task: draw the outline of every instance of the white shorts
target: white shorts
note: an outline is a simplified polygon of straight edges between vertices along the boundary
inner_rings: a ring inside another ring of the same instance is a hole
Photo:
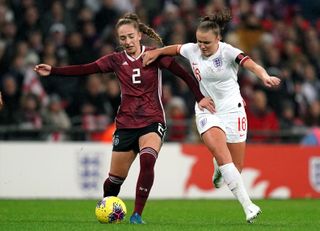
[[[221,114],[217,113],[212,114],[207,110],[201,111],[196,103],[195,109],[196,115],[196,123],[199,134],[202,135],[206,131],[212,127],[218,127],[225,132],[226,136],[227,143],[238,143],[246,141],[247,135],[247,118],[245,110],[243,105],[236,111]]]

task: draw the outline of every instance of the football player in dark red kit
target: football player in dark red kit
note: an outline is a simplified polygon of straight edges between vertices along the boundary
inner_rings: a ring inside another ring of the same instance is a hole
[[[102,72],[115,72],[120,83],[121,89],[121,103],[116,118],[116,130],[113,137],[113,146],[112,157],[109,176],[105,181],[103,186],[104,190],[104,197],[109,196],[117,196],[121,186],[127,176],[129,169],[138,153],[140,158],[140,171],[136,187],[136,194],[135,207],[132,215],[130,218],[130,223],[135,224],[144,224],[141,216],[152,186],[154,179],[154,166],[160,150],[166,129],[165,114],[161,100],[162,89],[161,76],[161,68],[167,69],[184,80],[192,91],[201,109],[205,108],[213,112],[214,108],[213,101],[209,98],[205,98],[201,93],[199,89],[198,82],[180,66],[176,63],[174,59],[168,56],[160,57],[155,63],[143,68],[142,55],[145,51],[151,49],[142,45],[140,42],[143,33],[162,44],[162,40],[154,30],[143,24],[135,14],[128,14],[118,20],[116,25],[116,29],[120,45],[123,47],[124,51],[113,53],[102,57],[94,62],[87,64],[62,67],[52,67],[46,64],[40,64],[35,66],[34,70],[41,76],[56,75],[85,75]]]

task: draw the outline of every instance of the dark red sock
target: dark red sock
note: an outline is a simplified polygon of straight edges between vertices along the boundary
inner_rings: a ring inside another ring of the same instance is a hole
[[[104,197],[111,196],[116,196],[119,194],[121,186],[125,179],[109,173],[109,177],[105,180],[103,187],[104,191]]]
[[[144,147],[140,152],[140,171],[137,183],[136,189],[136,193],[135,206],[134,213],[137,212],[140,216],[142,213],[144,208],[150,192],[154,179],[154,166],[158,155],[157,151],[150,147]]]

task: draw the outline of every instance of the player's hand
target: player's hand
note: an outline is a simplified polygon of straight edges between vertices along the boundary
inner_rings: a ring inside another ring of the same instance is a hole
[[[279,85],[281,81],[280,79],[274,76],[268,76],[267,78],[263,79],[263,82],[265,86],[270,87],[274,87]]]
[[[146,66],[153,62],[159,57],[160,53],[156,48],[155,50],[151,50],[144,52],[144,54],[142,56],[143,62],[143,66]]]
[[[34,68],[34,71],[38,73],[41,76],[48,76],[51,72],[52,67],[50,65],[44,64],[38,64],[40,65],[36,65]]]
[[[0,93],[0,112],[1,110],[2,109],[4,104],[3,103],[1,92]]]
[[[199,109],[202,111],[204,110],[204,108],[211,112],[212,113],[216,112],[215,107],[214,101],[209,97],[204,97],[198,104]]]

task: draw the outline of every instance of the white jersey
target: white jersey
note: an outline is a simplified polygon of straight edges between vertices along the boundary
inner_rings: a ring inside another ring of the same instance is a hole
[[[219,46],[217,52],[209,57],[206,57],[202,55],[198,44],[192,43],[183,44],[180,48],[180,54],[189,60],[192,69],[195,76],[199,80],[200,89],[203,95],[211,97],[214,101],[217,114],[237,111],[239,103],[243,104],[243,100],[240,91],[239,85],[237,81],[237,74],[239,66],[235,59],[244,52],[230,45],[223,42],[219,42]],[[242,56],[240,63],[244,61],[247,57]]]

